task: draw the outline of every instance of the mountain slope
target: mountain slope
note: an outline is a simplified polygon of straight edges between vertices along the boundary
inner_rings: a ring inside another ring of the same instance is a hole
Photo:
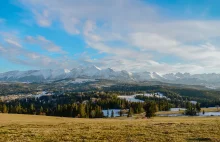
[[[132,73],[125,70],[120,71],[116,71],[110,68],[105,69],[101,69],[95,66],[87,66],[89,67],[77,68],[73,68],[72,70],[64,69],[50,70],[52,69],[44,70],[40,70],[18,71],[11,71],[4,73],[0,73],[0,81],[13,81],[34,82],[39,82],[51,80],[67,79],[72,78],[77,78],[98,79],[118,80],[121,81],[133,81],[137,82],[150,81],[159,81],[167,83],[174,83],[192,85],[200,85],[207,86],[211,88],[215,88],[216,86],[220,86],[220,74],[214,74],[216,73],[208,74],[196,74],[192,75],[188,73],[173,73],[162,75],[157,74],[159,73],[153,72],[140,72]]]

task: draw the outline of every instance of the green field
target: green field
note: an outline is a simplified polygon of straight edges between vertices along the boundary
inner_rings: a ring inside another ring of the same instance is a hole
[[[130,118],[112,119],[83,119],[69,118],[55,117],[39,116],[29,115],[7,114],[0,114],[0,141],[59,141],[91,141],[128,142],[151,141],[171,141],[169,142],[178,141],[213,141],[220,142],[220,117],[157,117],[150,119],[134,119]]]

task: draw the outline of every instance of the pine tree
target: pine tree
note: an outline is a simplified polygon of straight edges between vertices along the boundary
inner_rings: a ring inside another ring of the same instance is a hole
[[[96,116],[96,111],[94,110],[92,110],[90,114],[91,116],[91,118],[95,118]]]
[[[133,113],[133,108],[131,107],[130,106],[127,117],[132,117]]]
[[[16,105],[15,109],[16,113],[21,114],[22,112],[22,108],[20,103],[17,105]]]
[[[107,111],[107,117],[109,117],[109,108]]]
[[[86,106],[86,118],[89,118],[90,112],[90,105],[88,103]]]
[[[2,106],[0,103],[0,113],[2,113],[3,104]],[[1,100],[0,99],[0,101],[1,101]]]
[[[32,103],[30,106],[30,113],[33,114],[35,110],[34,105]]]
[[[95,108],[96,116],[94,117],[98,118],[102,118],[103,117],[103,113],[101,107],[97,105]]]
[[[43,112],[43,107],[41,105],[40,110],[40,114],[44,113]]]
[[[120,112],[120,117],[122,117],[123,113],[123,111],[121,109],[120,111],[119,114]]]
[[[57,116],[61,116],[61,106],[59,104],[57,105],[56,114]]]
[[[192,103],[188,102],[187,103],[185,113],[187,115],[195,116],[196,114],[200,112],[200,105],[199,104],[193,105]]]
[[[4,103],[2,110],[3,113],[8,113],[8,109],[6,105]]]
[[[85,118],[86,117],[85,106],[82,104],[80,104],[79,107],[79,114],[81,118]]]
[[[79,112],[79,110],[77,109],[79,109],[77,104],[73,104],[73,110],[72,117],[74,117],[78,116]]]
[[[68,109],[68,108],[67,104],[64,104],[63,107],[62,112],[62,116],[67,117],[68,117],[68,111],[67,113]]]
[[[149,118],[155,116],[155,114],[158,110],[157,104],[154,102],[149,102],[145,104],[144,108],[146,113],[146,117]]]
[[[196,103],[196,110],[198,114],[201,110],[200,105],[199,103],[198,103]]]
[[[14,113],[15,111],[13,105],[10,105],[8,112],[10,113]]]
[[[114,111],[112,109],[111,114],[112,119],[114,116]]]

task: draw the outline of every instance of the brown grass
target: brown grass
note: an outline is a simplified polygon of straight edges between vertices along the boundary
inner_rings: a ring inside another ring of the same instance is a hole
[[[55,141],[86,141],[91,142],[95,141],[118,142],[127,142],[156,141],[182,142],[183,141],[213,141],[220,142],[220,117],[156,117],[152,119],[131,119],[133,118],[125,119],[85,119],[65,118],[57,117],[37,116],[27,115],[5,114],[0,114],[0,141],[48,141],[46,142]]]
[[[220,108],[216,109],[218,108],[201,108],[201,113],[204,109],[205,112],[220,112]]]

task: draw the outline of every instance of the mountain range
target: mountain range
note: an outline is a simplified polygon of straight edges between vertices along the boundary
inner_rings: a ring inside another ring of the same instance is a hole
[[[201,74],[179,73],[171,73],[163,75],[161,75],[155,72],[140,72],[132,73],[125,70],[120,71],[116,71],[110,68],[105,69],[101,69],[95,66],[87,66],[89,67],[77,68],[73,68],[72,70],[64,69],[58,69],[54,70],[50,69],[44,70],[39,70],[17,71],[11,71],[3,73],[0,73],[0,81],[9,81],[32,82],[40,82],[57,80],[64,79],[75,78],[102,79],[114,80],[123,81],[133,81],[137,82],[150,81],[159,81],[167,83],[175,83],[179,84],[196,85],[203,85],[210,88],[214,88],[220,86],[220,74],[213,73],[209,74]]]

